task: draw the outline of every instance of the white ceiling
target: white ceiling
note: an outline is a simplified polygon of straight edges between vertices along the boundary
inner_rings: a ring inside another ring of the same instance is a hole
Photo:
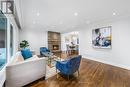
[[[21,7],[23,28],[27,28],[42,29],[55,31],[64,32],[75,29],[79,28],[79,30],[82,26],[86,26],[90,23],[91,23],[103,20],[111,19],[123,16],[127,16],[130,15],[130,0],[21,0]],[[113,14],[114,12],[114,16]]]

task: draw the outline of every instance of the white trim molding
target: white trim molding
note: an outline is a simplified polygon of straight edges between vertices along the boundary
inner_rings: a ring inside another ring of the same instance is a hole
[[[92,60],[106,64],[111,65],[117,67],[119,67],[125,69],[130,70],[130,66],[128,66],[124,65],[111,62],[102,60],[100,58],[96,58],[89,56],[84,56],[83,54],[83,58],[89,59]]]

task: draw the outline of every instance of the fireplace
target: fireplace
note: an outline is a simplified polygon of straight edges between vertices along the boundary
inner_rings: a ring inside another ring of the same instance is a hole
[[[53,45],[53,50],[59,50],[59,45]]]
[[[61,36],[60,32],[58,32],[48,31],[48,47],[53,54],[58,57],[61,57]]]

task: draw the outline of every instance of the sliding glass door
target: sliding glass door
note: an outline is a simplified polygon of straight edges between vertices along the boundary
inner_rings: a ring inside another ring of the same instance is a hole
[[[7,19],[2,13],[1,11],[0,14],[0,71],[2,68],[6,63],[7,55],[6,50],[7,52],[7,43],[6,45],[7,41]]]

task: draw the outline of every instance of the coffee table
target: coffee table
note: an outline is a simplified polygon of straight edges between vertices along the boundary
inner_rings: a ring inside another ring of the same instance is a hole
[[[50,68],[54,67],[56,65],[56,61],[62,61],[64,60],[59,57],[55,55],[49,57],[45,57],[41,55],[38,55],[39,58],[43,58],[44,57],[45,58],[47,62],[46,63]]]
[[[47,65],[50,67],[54,67],[56,63],[56,61],[61,61],[61,58],[54,55],[50,57],[48,57],[47,61]]]

